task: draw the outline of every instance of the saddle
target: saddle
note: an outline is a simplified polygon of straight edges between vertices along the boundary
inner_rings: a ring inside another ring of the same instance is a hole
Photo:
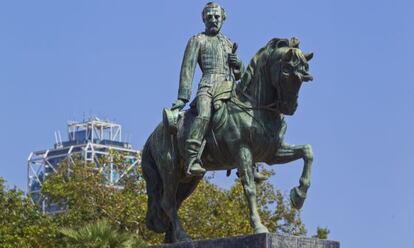
[[[227,80],[220,83],[214,84],[209,91],[209,92],[212,96],[212,104],[214,108],[215,112],[216,111],[222,106],[222,102],[230,99],[232,95],[233,90],[236,84],[232,81],[227,81]],[[196,96],[190,104],[190,109],[196,109],[197,98]]]

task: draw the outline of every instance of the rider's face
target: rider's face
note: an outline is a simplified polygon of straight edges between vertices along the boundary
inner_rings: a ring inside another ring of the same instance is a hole
[[[207,34],[216,35],[220,30],[223,24],[223,17],[222,13],[221,8],[217,7],[207,8],[204,14],[204,20],[206,32]]]

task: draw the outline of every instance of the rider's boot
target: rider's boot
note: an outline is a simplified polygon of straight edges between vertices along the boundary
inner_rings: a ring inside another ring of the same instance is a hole
[[[188,139],[185,144],[185,149],[187,153],[187,174],[196,176],[197,175],[201,175],[205,173],[207,171],[203,168],[202,168],[200,159],[198,159],[198,155],[200,150],[201,144],[201,142],[197,140],[192,139]]]
[[[187,174],[197,176],[203,175],[207,171],[202,167],[201,156],[201,146],[202,140],[207,129],[209,121],[209,119],[200,117],[197,116],[191,126],[189,134],[189,138],[186,140],[185,147],[187,164],[186,169],[187,167]]]

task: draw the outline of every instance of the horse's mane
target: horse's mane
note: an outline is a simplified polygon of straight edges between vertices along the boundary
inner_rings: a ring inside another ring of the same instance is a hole
[[[260,79],[263,72],[264,71],[259,69],[266,64],[269,56],[275,47],[280,47],[283,43],[283,46],[289,46],[289,39],[273,38],[263,47],[259,49],[255,56],[251,60],[242,77],[239,86],[242,91],[246,91],[248,88],[248,86]]]

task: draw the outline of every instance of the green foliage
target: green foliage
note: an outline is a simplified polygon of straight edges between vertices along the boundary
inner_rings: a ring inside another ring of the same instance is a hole
[[[320,239],[328,239],[328,234],[329,236],[330,230],[327,228],[317,227],[317,231],[316,235],[313,235],[312,237]]]
[[[25,197],[23,192],[15,188],[11,189],[7,189],[5,186],[5,181],[0,177],[0,247],[4,248],[29,247],[58,247],[59,237],[56,224],[53,221],[51,217],[41,215],[34,204],[29,199]]]
[[[137,247],[137,242],[134,238],[134,236],[126,232],[122,233],[115,230],[106,220],[102,220],[92,224],[88,224],[85,226],[77,230],[68,228],[64,228],[60,229],[61,233],[65,236],[67,247],[76,248],[128,248]]]
[[[74,163],[62,162],[57,171],[42,184],[42,194],[46,196],[53,202],[64,202],[67,210],[63,213],[52,215],[44,215],[40,213],[36,206],[17,189],[6,189],[4,180],[0,178],[0,247],[8,248],[23,247],[39,247],[43,248],[56,247],[80,247],[76,242],[85,242],[89,245],[84,247],[103,247],[96,244],[125,244],[118,246],[105,246],[109,247],[123,247],[133,241],[127,241],[134,237],[135,244],[153,244],[162,242],[164,236],[148,230],[145,225],[145,217],[147,206],[147,199],[145,187],[145,182],[139,169],[123,180],[124,188],[104,186],[103,177],[94,164],[75,159]],[[248,208],[241,183],[237,180],[231,189],[222,189],[207,180],[202,180],[193,194],[185,201],[181,207],[179,214],[185,228],[194,239],[204,239],[247,234],[252,232],[248,218]],[[263,223],[273,232],[296,235],[306,235],[306,230],[297,211],[292,209],[281,193],[270,184],[266,182],[257,187],[258,204]],[[322,227],[318,232],[318,238],[327,237],[328,231],[324,237]],[[122,156],[112,156],[118,164],[122,162]]]
[[[67,210],[62,214],[54,216],[56,222],[61,226],[76,228],[94,222],[99,219],[105,219],[113,226],[122,231],[135,234],[139,239],[149,243],[162,241],[161,236],[147,230],[145,225],[146,203],[147,199],[145,191],[145,183],[138,172],[137,176],[127,178],[123,181],[124,185],[123,188],[104,185],[102,173],[97,173],[96,164],[79,161],[75,161],[75,163],[62,163],[56,173],[49,177],[47,181],[42,185],[42,193],[48,197],[52,202],[64,202]]]
[[[193,194],[182,206],[179,213],[185,228],[192,237],[196,239],[201,239],[214,238],[238,235],[251,234],[252,230],[249,223],[247,202],[246,201],[241,183],[237,180],[235,184],[228,190],[221,189],[204,179],[199,185]],[[257,187],[259,212],[264,225],[268,227],[269,231],[283,234],[300,235],[306,235],[306,230],[300,219],[299,212],[291,208],[289,203],[284,198],[281,192],[277,190],[269,183],[266,182]]]

